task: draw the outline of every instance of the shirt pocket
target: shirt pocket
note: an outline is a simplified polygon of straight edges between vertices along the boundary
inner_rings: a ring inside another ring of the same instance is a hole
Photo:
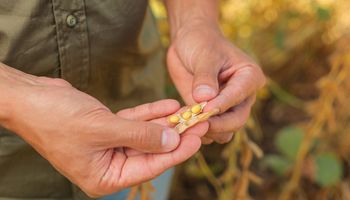
[[[10,1],[6,0],[0,0],[0,61],[10,66],[30,74],[57,77],[59,76],[59,57],[58,52],[54,18],[51,1],[43,0],[14,0]]]

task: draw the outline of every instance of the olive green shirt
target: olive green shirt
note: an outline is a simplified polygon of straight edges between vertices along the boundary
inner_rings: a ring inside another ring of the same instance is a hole
[[[147,0],[0,0],[0,61],[24,72],[40,76],[60,77],[68,81],[75,87],[95,97],[113,111],[158,99],[164,98],[164,80],[163,53],[156,27],[155,22],[148,8]],[[9,199],[86,199],[87,197],[62,176],[44,159],[22,140],[8,131],[0,128],[0,200]]]

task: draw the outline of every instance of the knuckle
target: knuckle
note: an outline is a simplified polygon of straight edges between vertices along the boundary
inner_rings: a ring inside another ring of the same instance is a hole
[[[181,106],[179,102],[177,100],[173,99],[168,99],[166,100],[169,104],[173,104],[171,105],[175,107],[180,107]]]
[[[69,82],[61,78],[51,78],[40,76],[41,77],[37,77],[36,81],[37,80],[40,82],[45,83],[51,85],[59,86],[68,87],[72,86]]]
[[[228,141],[224,140],[217,140],[215,141],[219,144],[225,144],[229,142],[229,139]]]
[[[152,112],[152,106],[153,108],[152,103],[147,103],[145,104],[141,107],[138,108],[140,109],[144,108],[144,111],[148,112],[146,113]]]
[[[228,102],[228,99],[230,99],[226,93],[221,92],[216,98],[216,100],[220,108],[220,112],[226,112],[231,106],[231,102]]]
[[[211,127],[211,131],[216,133],[225,132],[226,132],[226,127],[222,125],[214,124],[212,124]]]
[[[237,99],[236,97],[237,101],[236,104],[238,104],[246,98],[246,90],[242,84],[237,84],[236,87],[236,95]],[[230,106],[234,106],[236,105],[232,105]]]
[[[129,113],[131,113],[133,115],[138,113],[137,110],[137,108],[135,107],[130,108],[128,109]]]
[[[244,127],[246,122],[247,121],[249,117],[249,113],[247,113],[240,117],[236,118],[237,117],[233,117],[230,119],[224,119],[220,121],[216,121],[211,123],[210,126],[210,131],[213,132],[211,135],[215,135],[219,133],[235,132],[236,131]]]
[[[148,125],[141,127],[141,128],[140,132],[143,133],[139,135],[143,136],[141,135],[145,136],[141,138],[147,138],[151,137],[153,133],[152,133],[153,131],[151,127],[152,126],[146,126]]]
[[[150,150],[156,149],[161,146],[161,135],[157,133],[154,132],[152,127],[150,126],[141,126],[139,127],[133,131],[132,132],[132,139],[138,142],[139,145],[143,146],[147,146],[151,149]]]
[[[206,141],[202,142],[202,144],[207,145],[209,145],[213,143],[215,141],[211,140],[208,140],[210,141]]]
[[[146,105],[146,109],[147,113],[152,114],[150,115],[154,115],[156,111],[157,107],[155,103],[147,103]]]
[[[236,129],[240,129],[244,127],[249,118],[250,114],[250,112],[248,109],[245,113],[244,111],[244,114],[240,117],[236,123],[237,123],[236,125]]]
[[[156,107],[154,103],[148,103],[138,106],[134,107],[133,110],[134,115],[141,116],[143,116],[154,115],[155,109]]]
[[[116,115],[122,118],[124,118],[127,113],[128,113],[129,109],[125,109],[127,110],[121,110],[116,113]]]
[[[202,144],[208,145],[206,144],[212,144],[214,140],[210,138],[205,137],[200,140],[202,140]]]
[[[144,142],[144,138],[146,138],[142,136],[147,134],[147,129],[144,127],[139,127],[131,130],[130,130],[131,140],[134,141],[138,141],[136,142],[143,144]]]
[[[56,84],[63,86],[71,86],[71,84],[67,81],[63,79],[59,78],[54,78],[53,81],[55,81]]]
[[[243,117],[245,118],[240,119],[237,123],[235,127],[234,127],[232,131],[236,131],[244,127],[247,120],[247,118]]]
[[[223,133],[215,139],[216,142],[220,144],[225,144],[231,141],[233,137],[233,133]]]
[[[236,122],[234,120],[230,119],[223,119],[223,118],[212,122],[210,125],[210,131],[211,131],[210,135],[215,135],[219,133],[228,132],[232,131],[236,125]]]
[[[257,81],[256,84],[257,82],[257,87],[259,88],[263,87],[266,83],[266,76],[265,76],[263,71],[261,67],[257,65],[256,66],[253,74],[254,78],[255,76]]]

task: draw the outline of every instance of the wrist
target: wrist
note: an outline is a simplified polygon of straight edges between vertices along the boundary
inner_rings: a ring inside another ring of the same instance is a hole
[[[10,98],[8,92],[8,84],[6,79],[7,75],[7,72],[5,67],[1,62],[0,65],[0,125],[3,125],[8,118],[10,113],[11,107],[10,102]]]
[[[32,76],[19,71],[8,66],[0,62],[0,125],[6,127],[10,122],[13,117],[15,111],[16,103],[23,100],[24,93],[23,86],[34,83],[35,76]]]
[[[171,39],[175,38],[178,32],[188,28],[192,30],[194,27],[205,27],[211,27],[219,30],[219,24],[218,20],[219,12],[218,14],[219,6],[218,0],[205,0],[207,1],[199,0],[165,0],[165,4],[167,9],[168,15],[168,20],[170,25],[170,29]]]
[[[187,34],[185,33],[193,32],[212,33],[222,35],[222,33],[218,23],[209,21],[206,21],[202,19],[195,19],[190,22],[186,23],[185,23],[178,27],[174,28],[171,29],[170,32],[171,39],[172,41],[179,37],[181,38],[181,36]]]

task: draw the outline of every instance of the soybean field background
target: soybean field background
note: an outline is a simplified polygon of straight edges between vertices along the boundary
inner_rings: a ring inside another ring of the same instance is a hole
[[[340,0],[221,0],[220,22],[222,30],[231,41],[246,52],[260,64],[268,78],[268,82],[265,88],[259,91],[256,104],[247,125],[236,134],[233,141],[224,145],[214,144],[202,147],[201,151],[192,159],[177,168],[171,192],[171,200],[210,200],[214,199],[225,200],[267,199],[292,200],[324,200],[350,200],[350,102],[350,0]],[[151,0],[151,7],[158,21],[163,43],[165,47],[169,44],[168,27],[165,10],[160,0]],[[171,98],[180,98],[169,80],[167,91]]]

